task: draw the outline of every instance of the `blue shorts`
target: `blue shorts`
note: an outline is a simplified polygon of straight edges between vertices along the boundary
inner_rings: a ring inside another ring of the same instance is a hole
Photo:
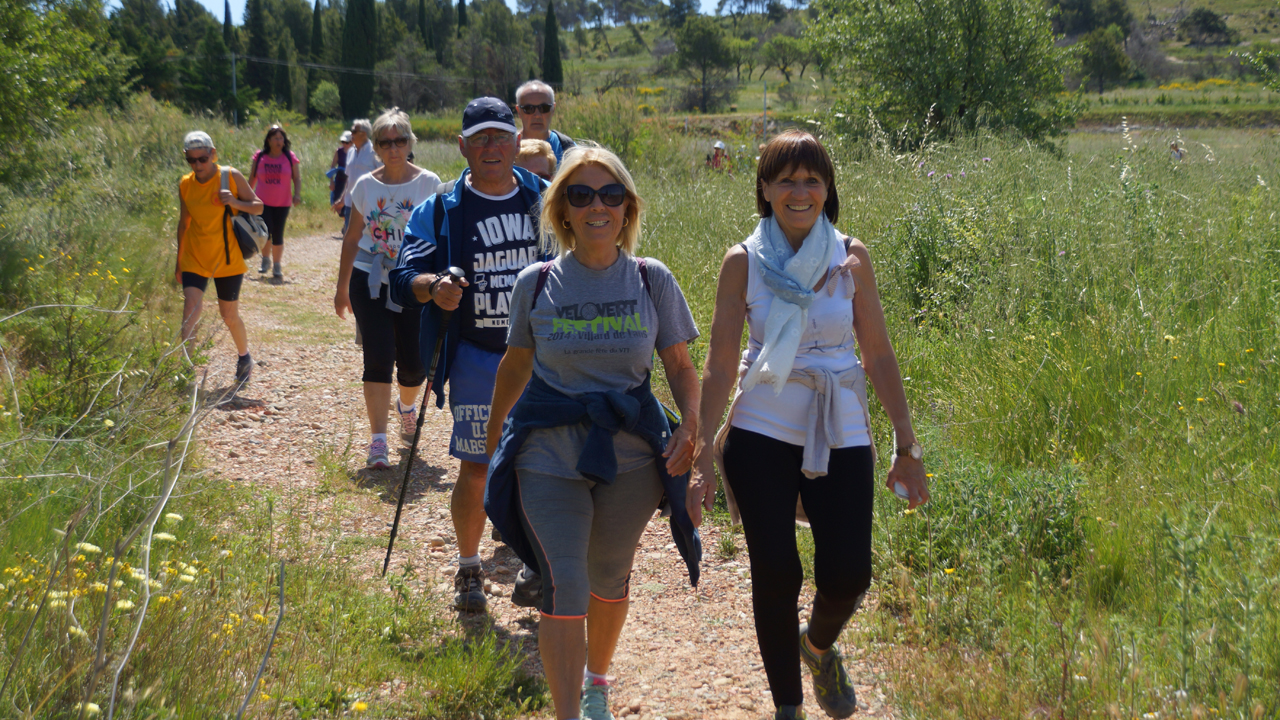
[[[450,456],[460,459],[485,464],[489,464],[489,458],[485,451],[487,430],[497,370],[502,354],[487,351],[463,340],[459,345],[449,380],[449,406],[454,418],[453,431],[450,442]]]

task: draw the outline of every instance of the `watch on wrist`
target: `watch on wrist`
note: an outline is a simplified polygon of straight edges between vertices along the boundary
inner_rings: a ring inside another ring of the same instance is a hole
[[[896,457],[909,457],[916,460],[921,460],[923,456],[923,449],[916,441],[908,445],[896,447]]]

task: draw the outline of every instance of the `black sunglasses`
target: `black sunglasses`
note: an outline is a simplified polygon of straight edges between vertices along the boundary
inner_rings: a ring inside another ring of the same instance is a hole
[[[569,185],[566,189],[565,194],[571,206],[582,208],[591,205],[595,196],[599,196],[602,203],[609,207],[618,207],[623,203],[627,195],[626,187],[619,183],[612,183],[596,189],[580,184]]]
[[[211,156],[209,155],[194,157],[184,155],[185,161],[190,165],[205,164],[211,160]]]
[[[382,139],[378,141],[379,148],[385,150],[390,149],[393,145],[398,148],[405,148],[410,140],[406,137],[398,137],[393,139]]]
[[[519,110],[526,114],[533,114],[536,112],[544,115],[550,113],[554,106],[551,104],[544,103],[542,104],[532,104],[520,105],[518,106]]]

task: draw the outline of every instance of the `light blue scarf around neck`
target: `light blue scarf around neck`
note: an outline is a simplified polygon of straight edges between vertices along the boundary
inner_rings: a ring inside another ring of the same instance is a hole
[[[758,244],[749,244],[756,252],[762,279],[775,296],[802,309],[808,309],[816,295],[812,288],[803,286],[784,269],[786,265],[796,254],[774,216],[761,219],[757,227]],[[805,243],[817,233],[819,237],[835,231],[823,212],[806,238]]]

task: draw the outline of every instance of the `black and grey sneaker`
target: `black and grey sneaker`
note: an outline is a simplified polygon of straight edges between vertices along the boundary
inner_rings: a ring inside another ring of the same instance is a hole
[[[269,255],[264,253],[262,256],[259,270],[259,274],[264,274],[270,271],[272,267],[272,261]]]
[[[466,612],[485,612],[487,608],[487,599],[484,592],[485,574],[481,566],[459,567],[455,575],[454,586],[455,590],[454,605],[455,609]]]
[[[247,383],[252,375],[253,362],[250,353],[238,357],[235,373],[235,382],[240,385]]]
[[[799,706],[788,706],[778,706],[775,712],[774,720],[806,720],[806,716],[803,711]]]
[[[808,628],[807,623],[800,626],[800,648],[802,661],[812,672],[814,692],[819,705],[831,718],[848,718],[857,710],[857,704],[855,691],[843,666],[838,648],[834,644],[825,654],[819,655],[811,651],[806,640]]]
[[[511,600],[513,604],[520,607],[535,608],[541,606],[543,595],[542,579],[538,573],[525,564],[517,575],[511,596]]]
[[[279,263],[274,263],[272,271],[272,280],[276,282],[283,281],[283,276],[282,265]]]

